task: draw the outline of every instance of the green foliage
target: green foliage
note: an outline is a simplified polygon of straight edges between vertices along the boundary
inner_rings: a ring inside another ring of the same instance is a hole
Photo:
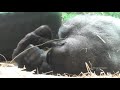
[[[118,18],[120,18],[120,12],[62,12],[62,15],[63,21],[69,20],[68,19],[80,14],[94,14],[99,15],[112,16]]]
[[[101,15],[112,16],[118,18],[120,18],[120,12],[97,12],[95,13]]]
[[[63,21],[69,20],[68,19],[73,17],[79,14],[75,13],[77,12],[62,12],[62,17]]]

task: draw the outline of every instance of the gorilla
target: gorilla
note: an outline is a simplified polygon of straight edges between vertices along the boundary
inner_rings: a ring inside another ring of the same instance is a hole
[[[19,68],[25,67],[27,71],[31,71],[37,68],[40,73],[45,72],[52,70],[56,73],[63,73],[78,74],[81,72],[87,72],[86,66],[86,62],[88,64],[91,70],[97,73],[101,71],[102,70],[105,72],[109,72],[113,73],[119,71],[120,69],[120,19],[109,16],[91,15],[79,15],[74,17],[63,23],[59,29],[59,30],[58,34],[59,38],[58,40],[50,40],[52,35],[52,29],[51,29],[47,26],[40,26],[39,30],[37,29],[34,31],[26,35],[18,44],[16,49],[14,50],[13,55],[13,60],[15,60],[18,65]],[[32,41],[29,38],[32,36],[32,33],[39,36],[38,40],[36,36]],[[43,37],[42,34],[39,34],[35,33],[38,31],[38,33],[44,32]],[[35,45],[40,44],[40,47]],[[31,42],[34,41],[35,40],[37,41],[33,42]],[[14,53],[18,52],[17,53],[17,54]],[[48,30],[43,30],[46,29]]]
[[[59,12],[8,12],[9,13],[5,12],[6,13],[0,14],[0,43],[1,41],[0,46],[0,54],[4,55],[7,59],[7,60],[11,60],[13,58],[11,57],[14,49],[17,45],[20,40],[27,34],[33,31],[37,28],[42,25],[47,25],[51,28],[53,36],[52,39],[58,38],[57,34],[60,26],[61,26],[61,15],[63,15]],[[0,60],[3,60],[3,57],[0,56]]]

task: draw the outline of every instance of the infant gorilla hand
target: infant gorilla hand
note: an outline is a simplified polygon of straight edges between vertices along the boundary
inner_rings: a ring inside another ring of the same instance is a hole
[[[43,62],[42,58],[41,58],[43,53],[46,52],[44,50],[37,48],[39,47],[34,46],[31,44],[26,48],[28,49],[24,55],[25,55],[23,60],[25,61],[25,66],[26,70],[30,71],[37,68],[37,67],[41,66],[42,62]],[[30,48],[30,49],[29,50],[29,48]]]
[[[38,67],[40,67],[43,61],[42,56],[42,55],[45,51],[41,49],[40,49],[37,47],[31,44],[30,44],[25,50],[22,54],[18,55],[15,59],[15,61],[18,65],[18,68],[23,68],[25,65],[25,67],[27,71],[31,71],[37,68]]]

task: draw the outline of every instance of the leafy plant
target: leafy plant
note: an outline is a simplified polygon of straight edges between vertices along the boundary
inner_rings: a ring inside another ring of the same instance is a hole
[[[118,18],[120,18],[120,12],[62,12],[62,17],[63,21],[69,20],[68,19],[80,14],[94,14],[99,15],[112,16]]]

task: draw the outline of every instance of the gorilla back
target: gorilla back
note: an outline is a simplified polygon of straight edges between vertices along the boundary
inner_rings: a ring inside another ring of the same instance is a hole
[[[115,72],[120,70],[120,19],[108,16],[87,15],[81,15],[73,18],[64,23],[59,30],[59,38],[67,38],[64,40],[65,44],[61,45],[62,46],[57,45],[53,48],[49,57],[50,57],[50,63],[53,67],[55,71],[59,71],[60,70],[62,72],[75,73],[86,72],[87,70],[85,65],[85,61],[91,68],[91,69],[96,71],[97,72],[101,70],[101,69],[105,71],[111,72]]]
[[[4,55],[7,59],[11,59],[12,53],[14,49],[17,45],[17,44],[27,33],[31,32],[37,28],[42,25],[48,25],[52,30],[52,32],[54,37],[52,38],[57,38],[58,36],[57,37],[58,30],[61,24],[61,13],[57,12],[15,12],[11,13],[13,12],[10,13],[0,14],[0,43],[1,41],[0,46],[0,54]],[[3,59],[0,55],[0,60]]]

